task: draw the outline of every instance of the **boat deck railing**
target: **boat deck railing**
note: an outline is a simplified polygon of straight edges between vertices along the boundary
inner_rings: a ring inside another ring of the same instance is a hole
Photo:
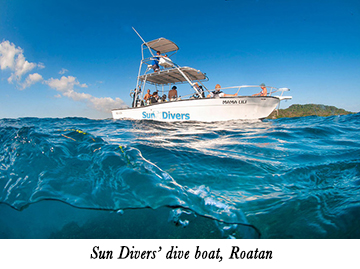
[[[289,96],[282,97],[284,92],[291,90],[287,88],[278,88],[269,86],[265,86],[269,91],[268,95],[266,96],[270,96],[279,97],[281,100],[286,99],[291,99],[291,97]],[[238,95],[237,97],[251,96],[252,94],[253,93],[247,94],[242,92],[241,90],[245,88],[258,88],[262,86],[254,85],[241,85],[243,86],[239,86],[225,87],[221,88],[221,91],[235,89]],[[158,104],[164,102],[174,102],[184,100],[199,99],[208,99],[207,97],[207,93],[205,93],[205,97],[205,98],[198,97],[196,93],[190,93],[192,94],[182,95],[172,100],[160,101],[154,104]],[[155,105],[150,103],[143,100],[145,106],[151,105]],[[209,90],[205,89],[207,90],[205,92],[211,93],[209,92],[215,91],[215,89]],[[274,93],[281,93],[281,95],[277,95],[275,96]],[[167,92],[163,92],[163,94],[169,92],[165,91]],[[138,107],[140,106],[139,104]]]
[[[242,94],[242,92],[241,90],[245,88],[259,88],[263,86],[255,85],[243,85],[241,86],[236,86],[226,87],[222,87],[220,90],[222,91],[232,89],[237,89],[235,93],[239,95],[248,95],[246,94]],[[286,88],[278,88],[270,86],[265,86],[268,91],[269,91],[267,95],[267,96],[271,96],[276,93],[281,93],[280,96],[282,96],[285,91],[290,91],[290,89]],[[216,90],[214,89],[210,90],[208,91],[210,92]]]

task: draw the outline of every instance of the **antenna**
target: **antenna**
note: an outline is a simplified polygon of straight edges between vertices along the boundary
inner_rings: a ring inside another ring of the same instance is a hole
[[[136,30],[133,26],[132,28],[139,37],[148,48],[152,56],[154,57],[154,55],[151,50],[147,43]]]
[[[139,37],[143,42],[143,43],[147,44],[146,43],[144,40],[136,30],[133,26],[132,28]]]

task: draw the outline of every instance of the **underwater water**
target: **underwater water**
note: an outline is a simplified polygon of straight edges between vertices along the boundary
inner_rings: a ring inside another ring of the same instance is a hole
[[[217,123],[162,123],[151,121],[94,120],[83,118],[44,119],[36,118],[0,119],[0,238],[321,238],[360,238],[360,120],[360,114],[343,116],[309,117],[248,122],[244,121],[233,121]]]

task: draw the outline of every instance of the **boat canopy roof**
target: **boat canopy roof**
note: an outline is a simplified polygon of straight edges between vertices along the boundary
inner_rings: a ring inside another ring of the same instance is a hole
[[[160,37],[162,38],[159,38],[149,42],[143,44],[156,51],[160,51],[160,53],[166,53],[179,50],[179,47],[173,42],[167,39]]]
[[[188,80],[180,73],[182,72],[192,81],[201,81],[206,80],[208,79],[206,75],[200,71],[190,67],[179,67],[181,68],[176,68],[164,70],[157,72],[152,73],[143,75],[138,78],[143,82],[146,78],[146,82],[151,84],[158,85],[165,85],[179,83],[188,82]]]

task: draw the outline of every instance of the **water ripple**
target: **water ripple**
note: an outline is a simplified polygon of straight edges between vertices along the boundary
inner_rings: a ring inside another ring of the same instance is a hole
[[[257,237],[260,231],[264,238],[359,238],[360,233],[351,225],[360,207],[360,163],[359,114],[345,116],[313,117],[248,122],[234,121],[219,123],[164,123],[135,121],[94,120],[79,118],[53,119],[41,119],[33,118],[0,120],[0,201],[21,211],[31,204],[50,199],[61,201],[77,207],[117,211],[128,209],[151,208],[155,210],[164,207],[175,208],[169,216],[174,224],[183,227],[192,227],[188,220],[191,213],[215,220],[224,237],[237,237],[241,226],[241,237]]]

